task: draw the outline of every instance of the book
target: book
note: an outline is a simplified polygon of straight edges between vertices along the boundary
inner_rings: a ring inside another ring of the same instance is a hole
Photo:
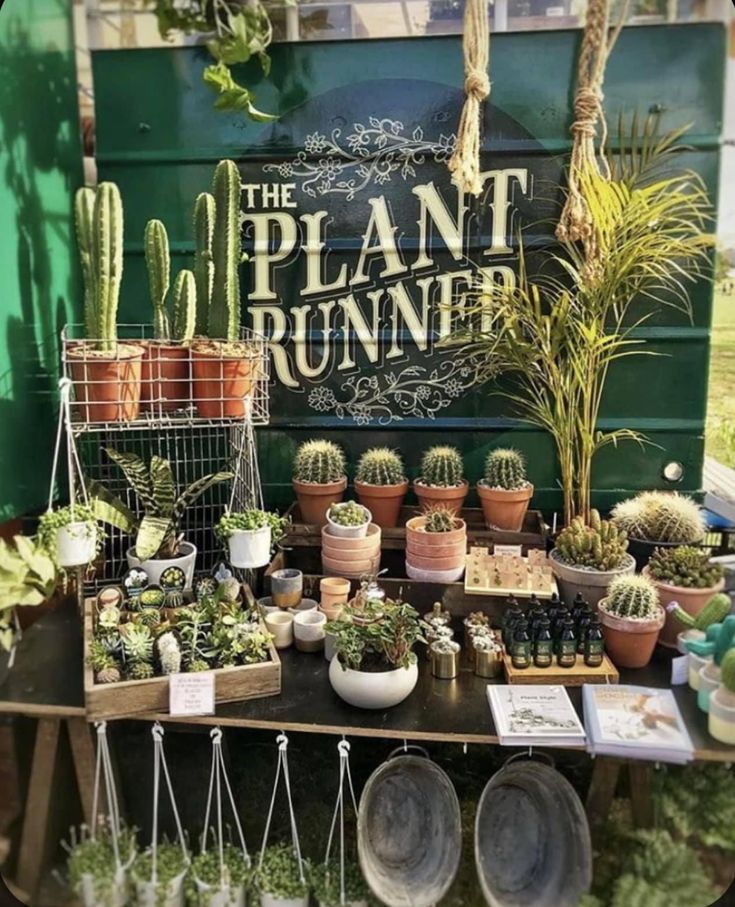
[[[504,746],[530,746],[569,747],[586,745],[584,729],[564,687],[551,685],[494,685],[487,685],[487,694],[500,744]]]
[[[675,699],[671,690],[625,685],[587,685],[583,686],[584,717],[589,752],[593,754],[683,764],[693,759],[693,746]]]

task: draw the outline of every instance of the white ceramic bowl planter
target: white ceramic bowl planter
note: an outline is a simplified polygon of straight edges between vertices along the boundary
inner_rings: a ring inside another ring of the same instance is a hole
[[[96,553],[98,533],[98,527],[94,521],[79,521],[70,523],[59,528],[56,533],[56,548],[58,564],[64,568],[78,567],[88,565],[94,560]]]
[[[232,566],[243,569],[256,569],[267,565],[270,560],[271,541],[272,535],[270,526],[266,525],[254,530],[236,530],[228,537],[229,561]]]
[[[162,573],[169,567],[175,566],[180,568],[184,571],[186,578],[186,589],[191,588],[197,552],[196,546],[188,542],[181,542],[180,549],[182,554],[176,558],[164,559],[150,559],[143,562],[135,555],[135,547],[128,548],[126,555],[129,567],[141,567],[147,575],[151,584],[160,585]]]
[[[333,657],[330,663],[329,676],[332,687],[339,696],[350,705],[366,709],[385,709],[395,706],[408,697],[415,687],[418,679],[418,665],[414,663],[407,667],[381,672],[365,672],[343,667],[338,657]]]
[[[345,538],[364,538],[367,534],[368,528],[372,520],[372,516],[369,510],[365,507],[351,501],[342,503],[334,504],[327,513],[327,521],[329,534],[336,537]],[[354,507],[358,507],[363,511],[364,521],[362,524],[356,526],[339,524],[332,519],[332,512]]]

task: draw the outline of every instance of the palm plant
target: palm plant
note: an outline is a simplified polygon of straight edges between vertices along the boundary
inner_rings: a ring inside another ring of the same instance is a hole
[[[578,515],[588,522],[591,508],[591,471],[594,456],[605,446],[629,439],[645,444],[645,437],[629,428],[603,432],[596,428],[604,389],[611,364],[626,356],[650,352],[639,348],[634,333],[650,315],[635,312],[643,300],[676,308],[692,317],[687,288],[703,270],[712,241],[703,231],[709,218],[709,202],[700,178],[689,170],[672,174],[668,166],[678,150],[683,128],[658,137],[655,120],[650,117],[642,128],[634,118],[628,139],[623,141],[609,180],[593,171],[577,174],[592,216],[598,254],[589,260],[581,245],[563,241],[560,252],[550,256],[550,263],[562,276],[529,276],[522,247],[516,286],[478,286],[455,310],[465,323],[442,342],[460,345],[459,355],[476,362],[479,354],[485,359],[477,380],[482,383],[504,373],[514,379],[509,389],[496,391],[511,401],[520,417],[549,432],[555,441],[560,466],[566,524]]]

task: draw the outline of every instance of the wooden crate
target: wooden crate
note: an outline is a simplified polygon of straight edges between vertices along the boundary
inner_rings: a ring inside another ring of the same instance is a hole
[[[539,668],[533,665],[523,669],[517,669],[513,667],[511,657],[505,653],[504,658],[504,664],[506,679],[509,684],[541,684],[560,685],[576,687],[587,683],[594,684],[603,684],[608,683],[615,684],[619,683],[619,672],[607,655],[604,655],[602,665],[597,668],[586,666],[579,655],[576,666],[566,669],[555,666],[547,668]]]
[[[105,719],[122,718],[143,713],[167,714],[169,709],[169,676],[154,677],[147,680],[127,680],[110,684],[96,684],[93,672],[87,663],[90,643],[93,638],[95,598],[86,598],[84,606],[84,683],[85,703],[88,719]],[[281,663],[276,648],[271,644],[269,648],[270,660],[262,663],[213,670],[215,681],[215,704],[254,699],[281,694]]]

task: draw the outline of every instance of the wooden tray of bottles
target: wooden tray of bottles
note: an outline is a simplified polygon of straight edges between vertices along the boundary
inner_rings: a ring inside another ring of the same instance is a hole
[[[607,655],[603,655],[603,663],[597,668],[585,665],[583,659],[578,655],[577,664],[571,668],[561,668],[555,665],[547,668],[540,668],[532,665],[524,669],[517,669],[513,667],[511,657],[506,653],[503,657],[506,679],[508,684],[540,684],[559,685],[576,687],[585,684],[603,684],[608,683],[615,684],[619,683],[619,672]]]

